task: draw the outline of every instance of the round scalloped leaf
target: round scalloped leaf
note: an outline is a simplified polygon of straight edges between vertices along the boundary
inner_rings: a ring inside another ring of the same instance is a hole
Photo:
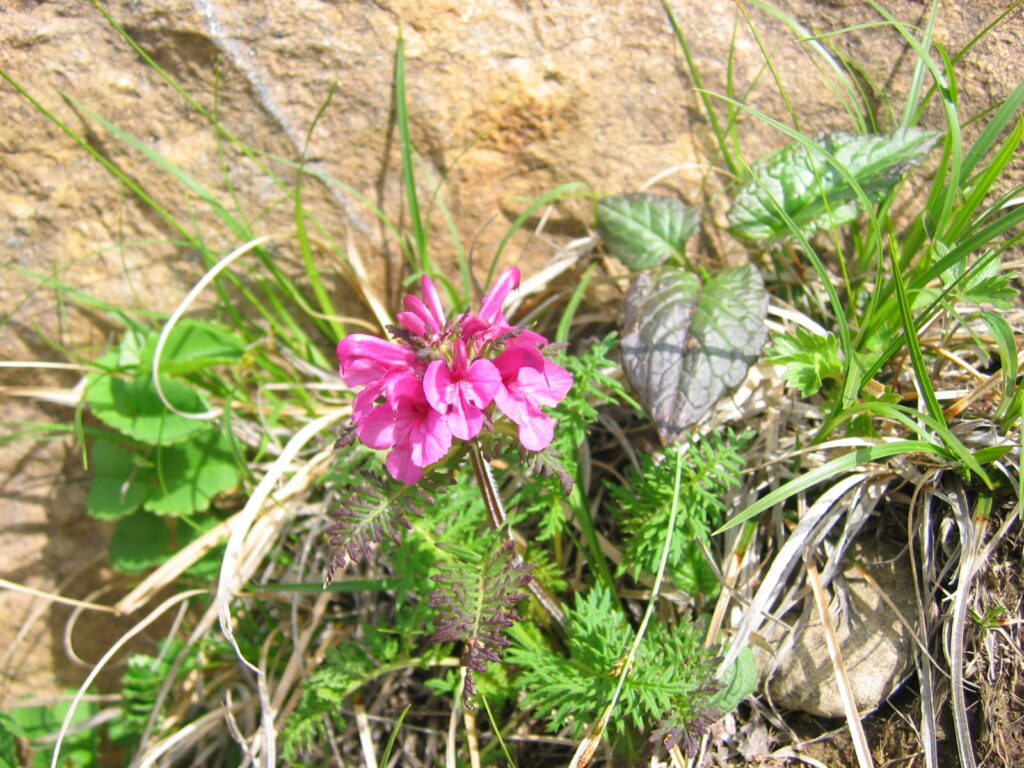
[[[112,566],[122,572],[132,574],[141,572],[158,565],[165,561],[171,553],[170,546],[170,533],[167,523],[161,518],[143,511],[139,511],[118,521],[109,546],[109,558]]]
[[[236,334],[228,328],[209,322],[186,319],[180,322],[171,330],[161,351],[160,373],[171,375],[183,375],[215,365],[237,363],[245,353],[245,342]],[[159,334],[153,333],[148,336],[139,356],[140,371],[151,371]]]
[[[603,198],[597,204],[597,230],[609,251],[634,272],[658,267],[673,256],[683,258],[685,242],[695,231],[700,221],[697,212],[674,197],[642,194],[629,194]]]
[[[624,326],[621,345],[623,365],[629,379],[652,418],[664,443],[676,442],[684,430],[704,417],[721,397],[741,382],[766,342],[767,295],[759,272],[750,264],[719,273],[703,286],[694,274],[670,267],[635,275],[626,298]]]
[[[185,442],[159,449],[156,458],[158,471],[153,473],[153,483],[144,505],[145,509],[156,514],[175,516],[186,515],[207,510],[212,500],[217,494],[235,487],[239,481],[240,470],[230,442],[221,432],[208,428],[204,433]]]
[[[85,399],[98,419],[126,435],[142,442],[151,444],[168,445],[184,440],[197,433],[209,429],[209,423],[203,420],[186,418],[168,410],[158,393],[151,376],[147,375],[125,378],[107,374],[91,376]],[[179,411],[187,413],[200,413],[207,410],[207,404],[196,389],[182,381],[161,376],[160,381],[162,391],[168,402]]]
[[[90,516],[100,520],[117,520],[137,510],[149,494],[149,483],[153,472],[138,461],[138,454],[113,441],[100,438],[94,441],[90,455],[90,463],[93,474],[87,501],[87,509]]]

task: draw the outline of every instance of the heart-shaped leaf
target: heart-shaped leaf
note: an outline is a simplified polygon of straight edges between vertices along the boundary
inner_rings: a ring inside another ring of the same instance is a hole
[[[784,211],[806,238],[818,230],[841,226],[852,221],[863,212],[862,204],[847,178],[823,154],[798,142],[774,152],[754,165],[752,178],[737,193],[728,214],[732,232],[750,240],[771,241],[793,234],[780,212]],[[939,133],[911,127],[880,135],[853,135],[843,132],[824,133],[813,140],[856,180],[870,202],[877,202],[890,192],[905,172],[923,161],[939,139]]]
[[[155,458],[158,471],[155,475],[152,489],[144,504],[145,509],[161,515],[176,516],[207,510],[214,496],[235,486],[239,479],[239,468],[229,440],[220,431],[210,429],[187,441],[168,447],[158,447]]]
[[[675,442],[686,428],[702,419],[723,395],[742,381],[766,341],[767,296],[760,273],[750,264],[717,274],[703,286],[694,274],[667,266],[658,271],[637,274],[633,279],[626,300],[624,325],[621,345],[624,370],[653,419],[663,442]]]
[[[659,266],[672,256],[683,258],[685,241],[695,232],[700,218],[693,209],[673,197],[644,194],[630,194],[603,198],[598,202],[596,227],[608,250],[634,272]]]
[[[143,511],[138,511],[118,522],[109,545],[109,558],[112,565],[118,570],[125,573],[137,573],[158,565],[165,561],[171,554],[170,532],[166,521],[162,518]]]

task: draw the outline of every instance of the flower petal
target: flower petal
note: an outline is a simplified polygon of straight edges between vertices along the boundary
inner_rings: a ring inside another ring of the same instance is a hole
[[[340,341],[337,348],[341,376],[348,386],[360,386],[376,382],[392,368],[411,368],[415,362],[415,355],[410,349],[382,339],[364,334],[351,334]]]
[[[541,352],[534,346],[527,344],[512,344],[493,361],[501,374],[503,380],[507,383],[518,378],[519,371],[524,368],[532,368],[539,372],[544,370],[545,361]]]
[[[357,432],[360,439],[367,446],[376,449],[385,449],[393,446],[397,443],[396,414],[389,404],[385,403],[366,413],[357,426]]]
[[[395,479],[410,485],[414,484],[420,480],[423,474],[423,469],[412,463],[408,447],[395,447],[388,455],[386,459],[386,465],[389,472]]]
[[[538,410],[527,419],[519,425],[518,436],[523,447],[531,451],[541,451],[551,443],[554,433],[554,421],[548,416]]]
[[[465,383],[463,390],[467,399],[479,408],[486,408],[492,401],[496,392],[502,384],[502,376],[495,364],[485,359],[478,359],[469,366]]]
[[[510,292],[519,287],[521,274],[518,268],[513,267],[506,270],[498,279],[486,295],[483,300],[479,317],[487,323],[494,323],[501,313],[502,306]]]
[[[446,321],[443,306],[435,284],[428,276],[424,275],[421,281],[421,286],[425,304],[431,313],[439,331],[444,327]]]
[[[447,413],[452,400],[452,374],[446,363],[440,360],[435,360],[428,366],[423,378],[423,391],[427,401],[433,409],[442,414]]]
[[[545,360],[544,368],[541,372],[531,368],[521,368],[518,377],[519,391],[537,405],[551,406],[557,405],[563,399],[573,383],[572,377],[566,369],[550,361]]]

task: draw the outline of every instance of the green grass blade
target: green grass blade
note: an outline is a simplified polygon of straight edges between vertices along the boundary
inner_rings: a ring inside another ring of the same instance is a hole
[[[324,286],[310,246],[306,222],[307,216],[302,201],[302,184],[304,176],[304,166],[307,159],[308,148],[315,128],[329,106],[332,99],[340,86],[334,81],[308,129],[300,162],[300,168],[296,180],[294,196],[294,216],[300,249],[313,292],[322,313],[326,316],[324,320],[334,338],[340,338],[345,335],[344,326],[334,317],[338,314]]]
[[[413,163],[413,149],[410,131],[407,98],[404,41],[400,34],[398,41],[395,60],[394,91],[396,120],[399,136],[403,185],[406,195],[416,260],[413,269],[425,273],[432,272],[428,257],[428,234],[423,222],[421,215]]]
[[[592,196],[592,192],[587,184],[580,182],[570,182],[554,189],[535,199],[514,221],[499,244],[493,257],[487,273],[485,286],[489,286],[493,280],[497,265],[504,250],[513,236],[533,215],[537,210],[544,206],[568,197],[583,197]]]
[[[1002,175],[1007,165],[1016,157],[1018,149],[1024,136],[1024,116],[1022,116],[1003,145],[996,153],[991,162],[970,182],[967,193],[943,235],[943,242],[953,242],[962,235],[979,209],[994,184]]]
[[[995,114],[964,157],[963,168],[965,176],[969,176],[988,153],[1009,122],[1018,114],[1024,102],[1024,80],[1021,81]]]
[[[994,417],[1000,421],[1008,412],[1017,388],[1018,364],[1018,355],[1014,333],[1008,322],[1000,315],[993,312],[983,312],[981,315],[994,339],[999,352],[1003,377],[1003,391],[1002,400]]]
[[[561,317],[555,336],[555,343],[567,343],[575,314],[596,269],[596,265],[591,264],[583,274],[578,285],[571,296]]]
[[[864,464],[875,462],[897,455],[912,453],[928,453],[948,458],[944,451],[931,443],[912,440],[902,440],[858,448],[853,451],[831,460],[793,479],[761,498],[733,517],[712,534],[717,535],[756,516],[773,506],[832,477],[852,470]]]
[[[910,127],[916,125],[919,119],[919,109],[921,105],[921,94],[926,66],[923,58],[919,57],[915,63],[910,85],[904,107],[904,113],[900,124],[905,127]],[[938,12],[938,0],[933,0],[922,37],[921,47],[926,50],[931,46],[934,34],[934,29]]]
[[[741,169],[729,147],[728,134],[722,127],[714,103],[704,88],[703,81],[687,40],[667,0],[663,0],[662,5],[677,41],[681,47],[691,79],[702,101],[707,114],[720,151],[732,174],[738,176]]]

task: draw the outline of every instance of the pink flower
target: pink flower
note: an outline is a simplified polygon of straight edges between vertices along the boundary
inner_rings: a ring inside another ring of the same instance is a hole
[[[341,376],[348,386],[363,388],[353,400],[353,419],[359,439],[373,449],[390,450],[385,463],[392,477],[412,485],[420,479],[425,468],[447,456],[454,439],[473,440],[499,411],[518,426],[519,439],[525,449],[539,452],[553,440],[554,422],[540,408],[559,404],[572,384],[572,377],[565,369],[546,359],[538,348],[548,341],[537,333],[510,324],[501,309],[510,292],[519,286],[520,270],[513,268],[503,273],[483,300],[479,313],[467,312],[454,322],[448,322],[436,285],[425,275],[421,282],[423,299],[408,295],[397,318],[405,330],[399,329],[397,343],[361,334],[350,335],[337,345]]]
[[[419,373],[425,366],[417,358],[412,349],[365,334],[353,334],[339,341],[337,350],[342,378],[349,387],[366,386],[353,402],[353,415],[357,423],[398,376]]]
[[[482,430],[484,409],[492,402],[495,393],[501,384],[501,377],[493,362],[481,358],[468,365],[465,342],[458,338],[454,343],[454,358],[451,365],[441,360],[434,360],[427,368],[423,378],[423,388],[428,402],[438,412],[447,415],[447,423],[453,436],[459,439],[470,440]]]
[[[502,377],[502,384],[495,393],[494,400],[499,410],[518,426],[518,436],[523,447],[532,451],[540,451],[547,447],[553,439],[554,424],[551,418],[541,411],[541,406],[555,406],[564,398],[573,383],[572,377],[566,369],[546,359],[536,347],[528,344],[513,344],[495,359],[494,363]]]
[[[446,321],[445,315],[436,286],[429,277],[423,276],[421,283],[422,290],[426,303],[413,295],[407,295],[404,300],[405,311],[396,315],[399,322],[408,330],[420,338],[433,341],[439,339],[445,329]]]
[[[432,408],[425,398],[421,381],[412,375],[398,377],[392,384],[386,402],[372,409],[358,422],[357,433],[364,444],[375,449],[391,449],[385,464],[394,479],[413,485],[422,477],[423,468],[445,457],[452,445],[452,434],[443,415]]]
[[[493,341],[512,330],[516,330],[515,339],[519,343],[547,344],[546,338],[532,331],[510,325],[502,312],[502,307],[509,293],[518,287],[520,282],[520,271],[514,267],[505,271],[498,279],[484,298],[480,312],[476,314],[470,313],[462,324],[465,338],[475,338],[481,346],[484,342]]]

